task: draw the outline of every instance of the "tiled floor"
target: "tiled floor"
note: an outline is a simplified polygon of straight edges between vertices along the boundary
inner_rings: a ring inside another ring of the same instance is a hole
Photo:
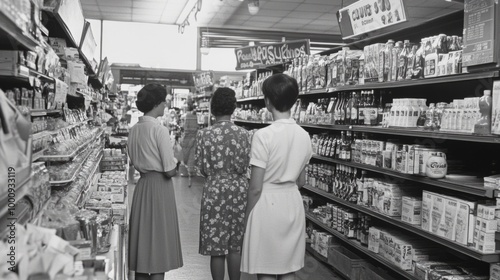
[[[182,268],[168,272],[165,279],[180,280],[210,280],[209,257],[198,254],[199,222],[200,205],[203,186],[203,178],[195,177],[192,180],[192,186],[188,188],[188,179],[185,177],[178,176],[174,178],[174,183],[176,194],[176,199],[181,237],[184,265]],[[332,271],[311,256],[306,253],[305,260],[305,267],[296,274],[296,280],[329,280],[342,279],[334,274]],[[257,279],[254,275],[243,274],[240,280],[252,280]],[[132,189],[129,193],[129,198],[132,198]],[[226,272],[226,279],[229,279]]]

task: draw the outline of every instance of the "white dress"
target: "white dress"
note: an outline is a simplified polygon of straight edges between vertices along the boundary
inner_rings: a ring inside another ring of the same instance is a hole
[[[241,267],[242,272],[253,274],[284,274],[300,270],[304,265],[305,243],[305,215],[301,195],[296,184],[298,177],[312,156],[311,140],[309,134],[292,119],[277,120],[271,125],[256,132],[252,140],[250,164],[265,169],[264,181],[261,196],[249,215],[243,243]]]

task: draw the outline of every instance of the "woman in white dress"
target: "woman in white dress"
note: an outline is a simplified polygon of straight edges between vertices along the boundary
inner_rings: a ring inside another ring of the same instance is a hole
[[[298,86],[295,79],[285,74],[275,74],[264,81],[262,88],[267,109],[272,113],[274,122],[267,127],[259,130],[254,134],[251,147],[251,176],[248,195],[247,214],[247,222],[242,251],[242,260],[241,269],[243,273],[257,274],[258,280],[271,279],[294,279],[296,271],[300,270],[304,265],[305,245],[305,215],[301,195],[298,189],[305,184],[305,167],[312,155],[310,135],[292,119],[290,109],[295,103],[298,96]]]

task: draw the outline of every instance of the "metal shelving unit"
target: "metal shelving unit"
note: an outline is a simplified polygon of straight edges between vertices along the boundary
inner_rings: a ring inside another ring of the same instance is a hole
[[[411,232],[427,239],[452,249],[465,255],[484,262],[491,263],[495,263],[500,261],[500,250],[493,254],[484,254],[470,247],[465,246],[461,244],[444,238],[433,234],[413,225],[403,222],[399,219],[387,216],[366,207],[351,203],[336,197],[331,194],[311,186],[304,186],[304,189],[308,190],[314,193],[337,203],[347,207],[358,211],[376,218],[379,220],[383,221],[401,229]]]

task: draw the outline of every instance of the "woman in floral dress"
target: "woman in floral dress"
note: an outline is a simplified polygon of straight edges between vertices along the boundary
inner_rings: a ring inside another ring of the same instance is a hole
[[[249,164],[250,142],[250,135],[245,129],[235,125],[229,120],[236,107],[235,92],[228,88],[218,88],[211,99],[211,113],[216,117],[216,122],[211,126],[202,130],[198,131],[196,139],[195,158],[195,163],[201,174],[206,177],[201,205],[199,254],[211,256],[211,272],[213,280],[224,279],[225,263],[227,258],[229,276],[231,280],[240,280],[241,248],[243,239],[248,183],[247,173]]]

